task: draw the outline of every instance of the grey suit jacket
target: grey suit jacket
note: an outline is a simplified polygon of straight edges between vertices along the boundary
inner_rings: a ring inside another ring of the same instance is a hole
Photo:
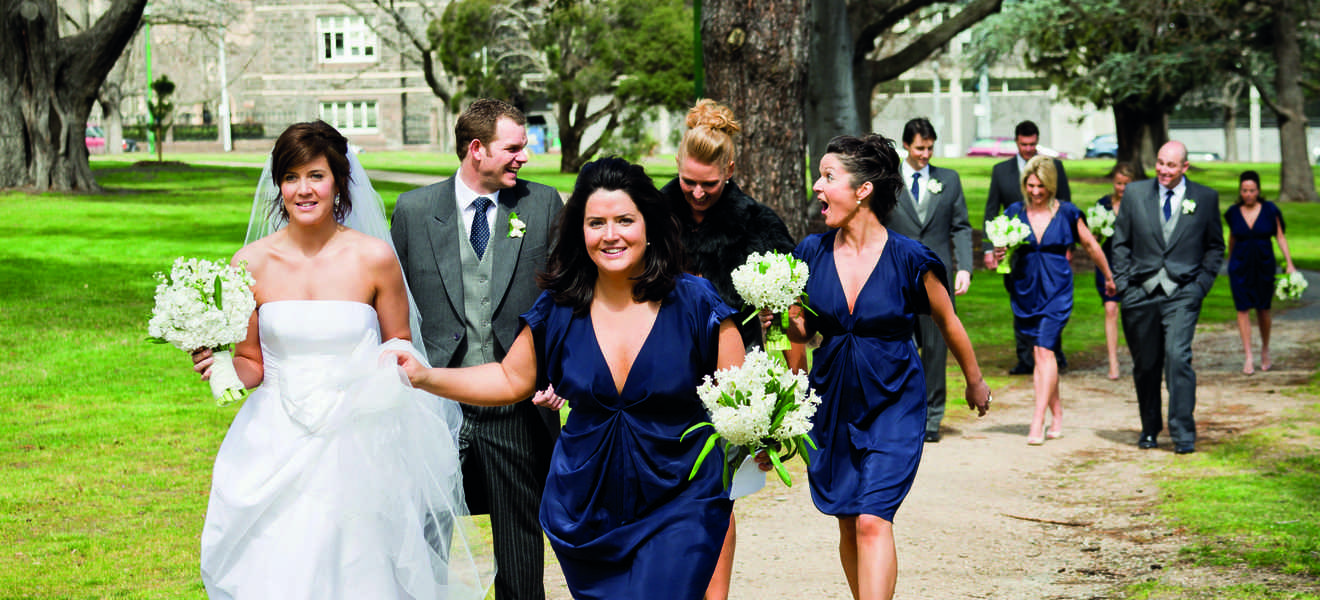
[[[462,218],[457,209],[453,178],[400,195],[392,217],[391,234],[405,274],[422,316],[422,332],[428,357],[433,366],[450,367],[465,338],[463,319],[463,287],[459,249],[466,239]],[[519,180],[513,188],[501,191],[488,251],[494,261],[492,277],[494,310],[492,318],[496,360],[502,359],[519,333],[519,315],[529,309],[541,292],[535,281],[536,274],[545,267],[556,219],[563,204],[557,191],[548,186]],[[526,227],[522,237],[508,236],[510,215],[515,212]]]
[[[943,189],[925,199],[929,203],[924,221],[920,218],[908,184],[899,190],[896,206],[886,218],[885,225],[897,233],[918,241],[932,250],[944,263],[948,274],[951,279],[957,270],[973,271],[972,229],[969,220],[967,207],[960,178],[956,171],[930,165],[930,178],[940,183]]]
[[[1017,155],[994,165],[987,202],[983,218],[988,221],[999,215],[1010,205],[1023,200],[1021,190],[1020,173],[1017,163]],[[1055,158],[1053,161],[1057,176],[1057,188],[1055,196],[1060,200],[1071,201],[1070,188],[1062,162]],[[983,244],[985,252],[993,251],[993,246],[987,238]]]
[[[1224,260],[1224,241],[1220,217],[1218,192],[1206,186],[1187,180],[1185,198],[1196,203],[1195,212],[1180,215],[1168,242],[1164,239],[1161,213],[1162,207],[1157,180],[1151,179],[1129,184],[1124,195],[1123,209],[1118,216],[1112,241],[1112,268],[1119,293],[1128,303],[1127,290],[1144,293],[1140,285],[1163,268],[1179,287],[1193,282],[1198,285],[1202,296],[1210,290]]]

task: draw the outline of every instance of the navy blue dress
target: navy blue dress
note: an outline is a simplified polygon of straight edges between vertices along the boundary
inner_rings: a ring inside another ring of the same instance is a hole
[[[1095,269],[1095,274],[1094,279],[1097,292],[1103,302],[1121,302],[1121,297],[1117,295],[1113,296],[1107,295],[1104,290],[1104,276],[1098,266]],[[1101,246],[1104,255],[1112,267],[1112,237],[1105,239]],[[1107,195],[1098,200],[1097,204],[1113,212],[1112,200],[1110,195]],[[1092,228],[1092,233],[1095,233],[1094,228],[1089,222],[1087,226]]]
[[[619,394],[597,340],[590,315],[574,316],[571,307],[556,304],[547,291],[522,318],[533,331],[541,380],[550,382],[572,408],[554,449],[539,518],[561,565],[570,591],[575,599],[700,599],[705,594],[728,528],[732,504],[722,484],[720,460],[706,460],[694,481],[687,478],[707,436],[690,435],[680,443],[680,435],[691,425],[709,420],[696,391],[703,377],[717,368],[719,324],[733,313],[706,280],[683,274],[661,308]]]
[[[924,245],[891,231],[879,261],[859,292],[850,315],[833,257],[836,230],[807,237],[793,253],[808,264],[810,273],[806,288],[811,311],[805,312],[809,325],[823,336],[820,348],[814,352],[810,383],[823,400],[815,416],[811,434],[819,449],[810,453],[810,485],[814,503],[822,513],[835,516],[876,515],[891,522],[914,480],[922,452],[926,418],[925,377],[913,337],[916,315],[931,312],[922,277],[931,271],[939,282],[946,282],[945,268],[937,256]]]
[[[1073,273],[1066,253],[1078,241],[1077,224],[1083,217],[1082,211],[1071,202],[1058,202],[1058,209],[1047,226],[1040,241],[1033,230],[1026,243],[1013,251],[1011,273],[1003,279],[1008,289],[1014,314],[1024,325],[1023,332],[1038,347],[1053,348],[1058,346],[1062,331],[1069,319],[1073,305]],[[1023,203],[1017,202],[1006,209],[1005,214],[1030,226]]]
[[[1248,226],[1241,212],[1240,204],[1231,205],[1224,214],[1234,245],[1228,260],[1228,271],[1231,290],[1236,310],[1242,312],[1252,309],[1270,310],[1274,291],[1277,264],[1274,256],[1272,239],[1276,234],[1276,218],[1279,230],[1285,230],[1282,213],[1273,202],[1263,201],[1258,215],[1253,225]]]

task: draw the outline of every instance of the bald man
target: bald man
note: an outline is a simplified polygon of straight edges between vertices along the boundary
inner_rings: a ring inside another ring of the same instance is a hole
[[[1156,448],[1164,424],[1160,385],[1163,374],[1168,391],[1168,429],[1177,455],[1195,452],[1196,428],[1193,415],[1196,397],[1196,376],[1193,369],[1191,345],[1203,299],[1210,290],[1224,260],[1224,244],[1217,191],[1186,179],[1189,164],[1185,145],[1172,140],[1158,150],[1156,170],[1158,178],[1131,183],[1126,189],[1123,209],[1119,214],[1112,239],[1113,257],[1111,265],[1122,304],[1122,321],[1127,343],[1134,362],[1134,381],[1142,426],[1137,446],[1143,450]]]

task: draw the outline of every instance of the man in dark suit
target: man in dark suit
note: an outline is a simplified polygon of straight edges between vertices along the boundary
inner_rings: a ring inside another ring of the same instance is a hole
[[[1019,123],[1015,129],[1015,138],[1018,150],[1017,155],[994,166],[984,217],[987,222],[999,215],[1011,204],[1022,201],[1021,174],[1027,162],[1036,155],[1039,138],[1039,127],[1033,122],[1028,120]],[[1034,368],[1033,348],[1035,343],[1023,333],[1019,320],[1015,316],[1014,325],[1017,364],[1010,370],[1010,374],[1021,375],[1030,375]],[[1071,201],[1069,184],[1061,160],[1053,159],[1057,177],[1057,187],[1056,198],[1062,201]],[[993,256],[993,246],[986,236],[983,245],[985,254],[984,259],[987,268],[993,269],[998,265]],[[1060,370],[1066,368],[1067,364],[1061,348],[1054,348]]]
[[[1194,453],[1196,435],[1194,415],[1197,379],[1191,364],[1191,345],[1203,299],[1211,288],[1224,259],[1224,244],[1217,191],[1186,179],[1187,151],[1182,143],[1170,140],[1157,153],[1157,178],[1128,185],[1112,238],[1114,279],[1120,296],[1124,332],[1134,363],[1134,380],[1142,425],[1138,446],[1143,449],[1157,448],[1157,436],[1163,428],[1160,384],[1162,371],[1167,378],[1169,431],[1177,454]]]
[[[970,285],[973,255],[971,226],[959,175],[955,171],[929,165],[937,135],[932,125],[925,117],[909,120],[902,131],[902,142],[907,155],[900,168],[905,184],[899,191],[897,204],[887,217],[885,225],[893,231],[920,242],[932,250],[944,264],[949,278],[947,282],[955,296],[966,293]],[[921,350],[927,390],[926,442],[937,442],[941,440],[940,426],[945,410],[947,390],[946,377],[947,347],[941,333],[929,315],[920,315],[917,326],[917,340]]]
[[[553,224],[563,204],[557,191],[550,187],[517,179],[517,172],[528,160],[525,116],[516,108],[499,100],[476,100],[458,119],[455,130],[460,167],[455,177],[401,195],[393,214],[391,233],[406,277],[419,308],[426,351],[432,365],[450,367],[472,366],[502,359],[519,332],[519,315],[531,307],[540,292],[535,277],[546,261]],[[472,514],[490,513],[497,567],[495,587],[497,600],[544,599],[544,548],[538,510],[559,421],[558,415],[522,402],[506,407],[462,406],[464,419],[458,439],[466,497]]]

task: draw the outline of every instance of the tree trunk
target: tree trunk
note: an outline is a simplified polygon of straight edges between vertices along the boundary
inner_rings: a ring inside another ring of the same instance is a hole
[[[808,70],[805,115],[809,148],[808,159],[813,166],[823,155],[829,140],[836,136],[846,134],[857,135],[863,133],[862,123],[859,119],[858,94],[854,92],[861,87],[854,84],[853,43],[844,0],[818,0],[811,3],[810,14],[810,63],[814,67]]]
[[[737,178],[739,184],[749,195],[775,210],[796,240],[808,233],[808,220],[815,206],[808,202],[805,165],[806,161],[805,107],[810,13],[807,0],[704,0],[702,22],[703,55],[706,68],[706,91],[709,97],[727,104],[743,123]]]
[[[1269,103],[1277,115],[1280,141],[1281,161],[1279,200],[1317,202],[1317,195],[1307,147],[1307,120],[1301,83],[1304,73],[1298,36],[1297,19],[1304,15],[1296,13],[1297,0],[1278,0],[1273,3],[1273,32],[1276,69],[1275,87],[1278,95],[1276,101]]]
[[[59,37],[59,10],[52,0],[0,0],[0,78],[0,188],[24,188],[46,191],[99,191],[90,169],[84,139],[85,126],[100,85],[131,38],[142,15],[146,0],[116,0],[92,27],[76,35]]]
[[[1225,153],[1224,160],[1230,162],[1238,162],[1237,136],[1238,114],[1236,106],[1234,102],[1230,102],[1225,105],[1223,128],[1225,139]],[[1228,98],[1235,101],[1236,97]]]
[[[561,159],[560,173],[576,173],[580,168],[581,131],[574,126],[573,110],[576,105],[570,101],[562,98],[556,103],[556,115],[558,124]]]
[[[1165,111],[1161,108],[1144,107],[1134,103],[1116,103],[1112,109],[1114,115],[1118,147],[1117,161],[1130,163],[1137,172],[1137,179],[1146,179],[1146,169],[1153,168],[1158,148],[1168,141],[1167,118]]]

